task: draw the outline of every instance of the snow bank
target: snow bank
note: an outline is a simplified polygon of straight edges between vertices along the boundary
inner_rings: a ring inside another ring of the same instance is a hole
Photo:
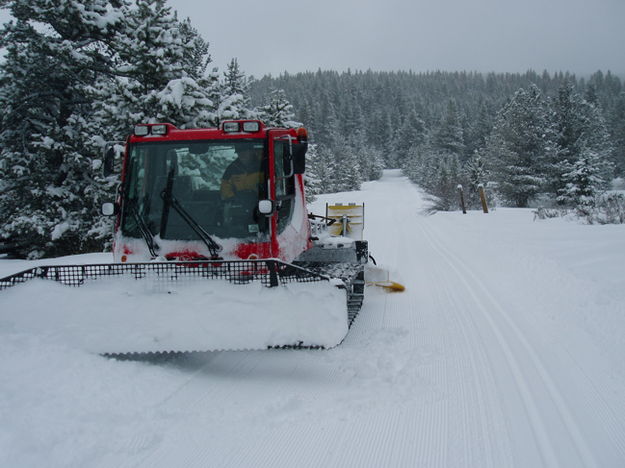
[[[331,347],[340,343],[347,332],[347,318],[345,292],[328,282],[310,283],[294,283],[274,288],[267,288],[256,282],[238,285],[219,280],[191,280],[174,284],[128,278],[96,280],[77,289],[44,280],[36,280],[4,291],[0,297],[0,334],[7,330],[49,337],[57,342],[90,352],[137,352],[183,350],[263,349],[269,346],[301,343]]]

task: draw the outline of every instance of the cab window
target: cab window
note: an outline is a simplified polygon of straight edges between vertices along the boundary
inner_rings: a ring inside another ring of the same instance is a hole
[[[291,159],[289,149],[289,142],[277,140],[274,145],[275,165],[276,195],[276,200],[278,204],[278,226],[279,232],[283,230],[290,220],[294,204],[295,188]]]

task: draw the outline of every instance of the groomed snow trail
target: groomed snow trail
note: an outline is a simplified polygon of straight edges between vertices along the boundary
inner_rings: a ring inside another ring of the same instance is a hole
[[[500,272],[483,270],[490,265],[474,255],[488,255],[489,249],[462,253],[462,235],[451,222],[443,229],[438,218],[421,215],[419,192],[396,172],[388,172],[382,182],[367,185],[363,192],[323,197],[332,201],[366,201],[366,234],[377,261],[388,265],[394,277],[407,283],[406,293],[389,295],[368,287],[366,303],[343,345],[330,351],[223,353],[189,364],[192,378],[163,401],[163,406],[184,416],[163,435],[163,442],[143,459],[139,466],[278,466],[387,467],[618,466],[625,460],[625,433],[622,403],[614,404],[585,373],[555,334],[550,336],[522,302],[512,302],[497,286]]]
[[[74,457],[51,458],[53,465],[147,467],[511,467],[625,467],[625,377],[623,331],[600,325],[601,317],[617,317],[610,323],[623,326],[622,278],[600,287],[578,274],[581,260],[564,270],[555,259],[569,253],[533,247],[558,245],[562,230],[552,231],[550,224],[534,223],[517,238],[517,226],[527,226],[528,210],[437,214],[426,217],[421,193],[397,171],[387,171],[381,181],[365,184],[361,192],[325,195],[313,205],[313,212],[323,213],[325,202],[366,202],[365,237],[376,260],[390,270],[392,279],[406,284],[405,293],[390,294],[368,286],[363,307],[345,341],[335,349],[320,351],[276,351],[203,353],[137,363],[120,362],[89,356],[89,367],[101,359],[103,376],[124,376],[109,384],[124,409],[123,385],[134,386],[146,394],[134,416],[121,419],[115,408],[93,423],[105,432],[119,431],[120,437],[108,436],[77,448]],[[609,240],[622,247],[619,234]],[[141,384],[148,377],[154,386]],[[88,400],[77,393],[80,404]],[[565,227],[576,232],[579,225]]]

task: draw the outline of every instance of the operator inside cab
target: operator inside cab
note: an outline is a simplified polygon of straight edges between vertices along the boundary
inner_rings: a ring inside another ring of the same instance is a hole
[[[220,192],[224,205],[223,210],[223,221],[228,225],[230,230],[240,229],[239,236],[252,236],[267,230],[267,221],[264,217],[260,217],[257,212],[258,199],[266,198],[264,185],[265,175],[263,160],[263,143],[247,141],[236,143],[234,147],[237,157],[227,168],[222,177],[220,188]]]
[[[257,199],[264,180],[264,174],[262,166],[263,146],[258,144],[248,142],[244,143],[239,143],[235,145],[235,150],[237,157],[227,168],[222,177],[220,189],[221,196],[224,201],[232,201],[240,195],[246,193],[252,195]]]

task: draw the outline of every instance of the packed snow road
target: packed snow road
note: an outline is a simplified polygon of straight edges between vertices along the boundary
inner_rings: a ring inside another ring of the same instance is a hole
[[[361,192],[321,196],[312,209],[322,213],[325,201],[366,202],[365,236],[377,261],[388,268],[392,279],[407,285],[404,293],[388,294],[369,286],[363,308],[342,345],[330,350],[202,353],[133,362],[108,359],[87,353],[43,333],[28,333],[0,319],[0,466],[245,467],[509,467],[625,467],[625,276],[625,226],[584,226],[562,220],[533,222],[531,210],[498,209],[487,215],[478,212],[425,215],[422,194],[396,171],[387,171],[381,181],[366,184]],[[0,271],[8,274],[28,265],[3,259]]]

